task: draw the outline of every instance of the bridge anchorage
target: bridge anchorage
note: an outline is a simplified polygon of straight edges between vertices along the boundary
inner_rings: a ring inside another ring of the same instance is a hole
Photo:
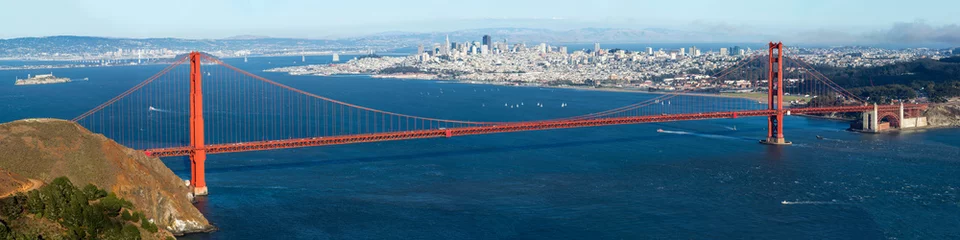
[[[93,132],[101,134],[131,148],[142,150],[147,156],[162,157],[185,156],[189,158],[190,172],[189,185],[195,195],[208,195],[205,172],[206,156],[211,154],[429,138],[447,138],[471,135],[616,125],[749,117],[766,117],[768,132],[762,143],[774,145],[790,145],[785,138],[783,126],[785,115],[801,114],[862,113],[865,122],[853,126],[861,126],[867,131],[880,131],[888,127],[909,127],[924,124],[925,120],[916,118],[927,105],[917,104],[885,105],[869,105],[831,81],[803,61],[785,56],[783,44],[770,42],[768,52],[740,58],[738,62],[721,62],[723,69],[707,78],[674,79],[673,86],[684,86],[681,90],[661,94],[623,107],[570,117],[532,121],[510,121],[498,122],[455,120],[401,114],[343,102],[288,86],[234,67],[204,53],[194,52],[176,59],[174,63],[135,86],[72,120]],[[766,77],[747,77],[742,69],[752,64],[757,68],[767,67]]]

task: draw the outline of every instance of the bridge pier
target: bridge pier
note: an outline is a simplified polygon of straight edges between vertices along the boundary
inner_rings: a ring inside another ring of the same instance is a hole
[[[878,106],[874,103],[872,111],[862,112],[862,126],[861,130],[864,132],[868,132],[875,133],[880,131],[879,124],[879,115]],[[902,105],[901,107],[901,117],[902,115]]]
[[[776,114],[768,116],[768,134],[766,139],[759,141],[764,144],[775,145],[789,145],[793,143],[785,140],[783,133],[783,122],[785,111],[783,107],[783,91],[782,87],[783,79],[782,75],[783,67],[783,46],[782,42],[774,43],[770,42],[769,48],[768,83],[768,110],[775,110]]]
[[[204,134],[204,128],[202,90],[201,56],[199,52],[191,52],[189,56],[191,72],[190,73],[190,126],[189,130],[191,150],[189,157],[191,164],[191,173],[190,186],[194,195],[197,196],[208,195],[207,187],[205,181],[205,169],[204,165],[206,158],[206,154]]]

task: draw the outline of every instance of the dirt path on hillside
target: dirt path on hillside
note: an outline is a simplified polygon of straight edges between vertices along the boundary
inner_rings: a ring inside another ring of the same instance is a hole
[[[39,188],[45,184],[41,181],[33,179],[28,179],[30,183],[18,189],[11,192],[5,193],[0,193],[0,198],[4,198],[15,194],[19,192],[23,192],[25,193]]]

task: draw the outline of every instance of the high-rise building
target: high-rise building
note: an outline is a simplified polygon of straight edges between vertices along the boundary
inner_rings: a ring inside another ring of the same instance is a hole
[[[449,35],[447,35],[445,39],[445,44],[443,45],[441,53],[444,55],[450,55],[450,51],[448,51],[452,48],[450,46],[450,42]]]
[[[568,48],[566,46],[563,46],[559,47],[559,52],[565,54],[569,53],[568,52]]]
[[[653,48],[651,47],[647,47],[646,49],[647,55],[653,55]]]
[[[730,51],[730,55],[739,55],[742,49],[741,50],[740,46],[733,46]]]
[[[720,52],[719,53],[721,56],[725,56],[729,55],[728,48],[720,48]]]
[[[679,55],[683,56],[686,55],[686,51],[685,48],[680,48],[679,51]]]
[[[492,48],[492,39],[490,35],[484,35],[482,38],[482,45],[489,47],[487,48]]]
[[[594,54],[595,54],[599,55],[602,49],[600,47],[600,43],[598,42],[597,41],[594,45]]]
[[[691,46],[689,50],[689,54],[693,56],[699,56],[699,48],[698,50],[696,46],[695,46]]]
[[[417,54],[420,54],[424,52],[424,48],[423,44],[418,44]]]

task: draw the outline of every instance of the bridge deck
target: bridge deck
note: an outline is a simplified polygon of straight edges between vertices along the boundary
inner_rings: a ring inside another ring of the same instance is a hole
[[[222,144],[205,145],[206,153],[227,153],[292,148],[387,141],[460,136],[540,130],[616,125],[713,119],[747,117],[770,116],[776,114],[776,110],[755,110],[753,111],[718,112],[687,114],[673,114],[629,117],[620,117],[578,120],[543,121],[520,122],[484,126],[393,132],[369,134],[360,134],[329,137],[324,137]],[[874,110],[872,105],[865,106],[849,106],[787,109],[788,114],[815,114],[839,112],[861,112]],[[177,147],[173,148],[148,149],[144,151],[151,155],[159,157],[180,156],[189,155],[194,149],[190,147]],[[899,105],[880,105],[877,110],[884,111],[899,110]],[[919,104],[904,105],[904,109],[921,109],[927,106]]]

